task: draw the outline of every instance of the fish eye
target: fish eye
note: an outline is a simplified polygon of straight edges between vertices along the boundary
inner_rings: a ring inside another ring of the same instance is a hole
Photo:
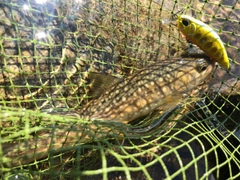
[[[189,20],[183,19],[182,22],[184,26],[188,26],[190,24]]]
[[[197,70],[199,73],[205,71],[207,68],[207,63],[204,61],[200,61],[197,65]]]

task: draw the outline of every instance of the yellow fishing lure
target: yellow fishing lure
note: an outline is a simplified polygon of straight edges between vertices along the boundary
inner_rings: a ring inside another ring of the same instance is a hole
[[[195,44],[209,56],[215,61],[219,63],[223,68],[228,69],[230,68],[230,65],[227,53],[222,41],[221,40],[217,33],[210,27],[204,23],[192,17],[185,15],[179,15],[177,21],[177,26],[178,28],[186,37],[190,41]]]

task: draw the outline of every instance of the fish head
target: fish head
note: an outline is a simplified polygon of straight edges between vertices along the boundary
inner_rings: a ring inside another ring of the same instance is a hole
[[[174,85],[175,87],[175,91],[181,93],[185,93],[200,85],[204,82],[206,82],[210,80],[211,75],[213,72],[215,66],[215,62],[206,57],[207,58],[185,58],[181,62],[181,58],[179,64],[180,64],[178,69],[176,69],[175,76],[175,81]]]

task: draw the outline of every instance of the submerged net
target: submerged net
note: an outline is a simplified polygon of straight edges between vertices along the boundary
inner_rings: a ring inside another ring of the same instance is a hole
[[[240,166],[239,73],[239,23],[240,5],[238,1],[189,1],[179,0],[175,1],[125,0],[74,0],[68,1],[60,0],[52,1],[14,0],[8,1],[2,0],[0,4],[0,99],[0,175],[2,179],[229,179],[240,179]],[[208,89],[204,88],[205,93],[197,93],[197,98],[189,97],[173,110],[165,115],[160,124],[155,123],[163,113],[157,113],[132,124],[125,124],[106,121],[90,121],[68,115],[64,112],[79,109],[92,100],[91,93],[91,85],[88,73],[92,72],[126,77],[149,64],[166,59],[178,58],[188,46],[188,42],[179,32],[174,23],[170,22],[177,13],[188,14],[212,26],[224,42],[231,62],[231,68],[228,72],[217,66]]]

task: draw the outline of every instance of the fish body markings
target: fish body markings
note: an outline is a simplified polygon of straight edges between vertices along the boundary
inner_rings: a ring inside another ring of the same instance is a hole
[[[135,74],[116,83],[97,99],[90,102],[84,107],[76,112],[83,118],[87,118],[93,120],[107,120],[125,123],[132,121],[140,117],[145,116],[157,109],[160,108],[165,111],[175,107],[180,101],[183,94],[187,93],[198,86],[200,84],[210,75],[214,68],[214,62],[209,60],[208,58],[177,58],[173,59],[168,59],[164,61],[157,62],[137,71]]]
[[[185,35],[187,39],[196,45],[215,61],[219,63],[223,68],[228,69],[230,68],[230,65],[228,56],[225,48],[223,43],[217,33],[209,26],[201,21],[189,16],[185,15],[179,15],[177,21],[177,26],[180,31]]]

